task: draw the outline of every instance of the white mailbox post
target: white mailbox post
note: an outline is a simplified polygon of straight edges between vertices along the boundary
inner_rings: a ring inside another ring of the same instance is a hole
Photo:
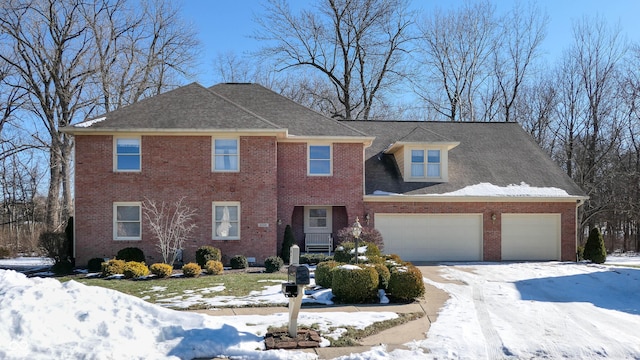
[[[297,245],[293,245],[290,249],[290,264],[288,268],[288,282],[282,284],[282,290],[285,296],[289,298],[289,321],[288,332],[290,337],[295,338],[297,335],[297,320],[304,292],[304,287],[310,283],[309,269],[305,266],[299,266],[299,258],[300,250]]]

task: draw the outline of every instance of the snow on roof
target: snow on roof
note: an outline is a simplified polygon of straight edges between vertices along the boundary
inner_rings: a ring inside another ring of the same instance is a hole
[[[519,185],[513,184],[503,187],[487,183],[481,183],[465,187],[456,191],[440,194],[416,195],[408,195],[411,196],[436,196],[443,197],[452,196],[503,197],[572,197],[564,190],[553,187],[534,187],[529,185],[522,181]],[[376,190],[372,195],[404,195],[400,194]]]
[[[106,120],[106,117],[101,117],[95,119],[82,122],[74,125],[76,127],[86,128],[91,126],[99,122]]]

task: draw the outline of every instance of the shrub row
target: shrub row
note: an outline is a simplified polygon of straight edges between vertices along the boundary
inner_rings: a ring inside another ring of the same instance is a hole
[[[400,257],[396,255],[381,256],[376,245],[366,243],[368,253],[364,262],[360,261],[357,265],[352,264],[355,258],[347,249],[351,246],[347,243],[343,243],[345,249],[340,256],[337,251],[334,260],[321,261],[316,267],[315,278],[316,285],[331,289],[337,301],[349,303],[365,303],[376,299],[378,289],[384,289],[389,296],[398,301],[410,301],[424,295],[425,288],[422,275],[419,269],[410,263],[402,261]],[[335,259],[348,259],[351,263],[336,261]]]

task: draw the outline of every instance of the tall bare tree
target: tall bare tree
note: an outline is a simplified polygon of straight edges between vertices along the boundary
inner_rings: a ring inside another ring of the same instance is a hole
[[[375,110],[385,92],[400,82],[403,74],[402,63],[404,51],[408,51],[410,38],[409,29],[412,23],[412,16],[406,0],[327,0],[317,3],[316,11],[304,10],[297,14],[293,13],[285,0],[270,0],[266,8],[266,16],[255,19],[262,28],[254,37],[267,42],[261,53],[281,64],[281,70],[300,68],[312,69],[322,75],[333,90],[334,96],[321,98],[330,116],[342,119],[369,119],[375,116]]]
[[[172,75],[188,68],[193,59],[194,34],[178,24],[177,11],[167,1],[155,0],[134,4],[121,0],[101,0],[93,3],[80,0],[5,0],[0,8],[0,60],[7,63],[19,79],[13,86],[3,88],[24,90],[28,96],[21,111],[28,112],[39,121],[36,131],[41,127],[47,135],[37,139],[49,152],[49,184],[46,223],[49,230],[60,230],[61,221],[69,217],[71,209],[71,187],[70,168],[72,139],[58,129],[85,118],[90,113],[110,110],[160,92],[175,85]],[[62,203],[58,200],[62,193]]]
[[[424,66],[426,78],[418,78],[414,84],[417,94],[432,108],[450,121],[471,121],[476,120],[474,104],[478,95],[478,88],[487,77],[490,57],[497,45],[495,39],[497,24],[495,16],[495,8],[488,0],[474,3],[467,2],[459,9],[455,9],[445,12],[439,9],[425,17],[420,24],[420,47],[422,51],[420,62]]]
[[[525,4],[521,2],[515,2],[511,10],[501,18],[498,35],[499,39],[499,50],[494,52],[493,74],[496,78],[497,88],[499,95],[499,102],[502,116],[500,120],[507,121],[516,121],[516,117],[513,113],[516,108],[515,103],[518,98],[518,94],[525,81],[531,66],[540,53],[540,46],[545,38],[546,27],[549,21],[548,16],[544,13],[533,3],[529,3],[528,8],[524,8]]]

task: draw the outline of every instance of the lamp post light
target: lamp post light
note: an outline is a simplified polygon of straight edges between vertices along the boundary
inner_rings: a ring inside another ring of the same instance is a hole
[[[358,217],[356,217],[356,219],[352,227],[352,228],[351,232],[355,239],[355,260],[356,264],[358,263],[359,251],[359,238],[362,232],[362,227],[359,221]]]

